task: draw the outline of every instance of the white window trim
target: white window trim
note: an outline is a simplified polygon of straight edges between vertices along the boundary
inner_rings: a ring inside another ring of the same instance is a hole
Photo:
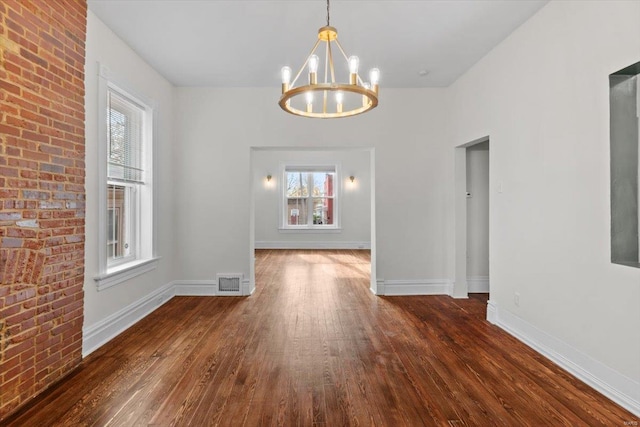
[[[289,233],[311,234],[338,233],[342,233],[341,222],[341,205],[342,181],[340,164],[330,164],[324,163],[320,164],[298,163],[286,163],[282,162],[280,163],[279,198],[279,211],[278,228],[279,232],[284,234]],[[286,184],[287,170],[298,169],[311,171],[316,170],[328,170],[333,169],[335,174],[334,185],[334,225],[316,225],[312,224],[296,225],[288,225],[284,216],[284,207],[286,196]]]
[[[157,255],[157,222],[153,217],[145,220],[145,224],[136,224],[138,233],[142,227],[146,227],[151,239],[150,246],[133,260],[115,265],[109,266],[107,260],[107,231],[105,226],[107,219],[107,163],[108,155],[106,110],[108,89],[112,88],[124,94],[139,104],[147,107],[152,119],[148,131],[152,134],[150,146],[151,171],[146,180],[152,189],[149,195],[152,215],[157,211],[156,187],[153,183],[156,167],[156,158],[153,154],[157,122],[157,112],[153,100],[139,95],[125,83],[115,78],[107,67],[99,63],[98,68],[98,148],[98,274],[94,279],[98,291],[106,289],[150,271],[156,268],[160,259]]]
[[[136,260],[125,264],[119,265],[109,270],[109,272],[94,278],[95,279],[98,291],[106,289],[155,269],[158,265],[160,257],[153,257],[153,258],[141,260]]]
[[[640,73],[635,76],[636,82],[636,113],[638,120],[638,148],[639,146],[638,155],[638,183],[640,184]],[[638,230],[640,230],[640,185],[638,187],[638,223]],[[638,243],[640,246],[640,231],[638,234]],[[640,258],[638,261],[640,262]]]

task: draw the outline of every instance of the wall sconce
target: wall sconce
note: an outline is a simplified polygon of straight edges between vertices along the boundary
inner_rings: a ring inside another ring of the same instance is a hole
[[[349,179],[352,184],[354,183],[355,178],[352,174],[350,177],[349,175]]]
[[[271,189],[274,185],[275,180],[273,180],[273,176],[271,174],[267,174],[265,178],[264,185],[265,188]]]

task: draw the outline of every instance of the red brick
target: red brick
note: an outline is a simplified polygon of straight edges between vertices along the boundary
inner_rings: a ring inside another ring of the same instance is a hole
[[[1,83],[0,81],[0,89],[19,96],[21,93],[21,88],[18,86],[10,83],[6,81],[2,81]]]
[[[33,346],[32,340],[25,340],[18,343],[14,344],[10,342],[7,348],[4,352],[4,356],[7,358],[11,358],[16,356],[27,350]]]
[[[6,99],[8,103],[15,104],[24,109],[25,109],[36,112],[38,108],[35,104],[31,102],[27,102],[24,98],[13,95],[9,95]]]
[[[26,110],[21,110],[20,112],[20,116],[25,119],[30,121],[33,122],[46,125],[49,123],[49,119],[39,114]]]
[[[22,133],[22,137],[29,140],[47,143],[50,141],[50,137],[47,135],[40,134],[25,130],[23,130]]]
[[[0,220],[1,255],[4,263],[0,275],[0,316],[11,324],[7,327],[14,334],[6,349],[0,348],[0,378],[2,385],[0,392],[0,420],[76,366],[81,359],[83,306],[84,242],[84,135],[84,60],[87,5],[85,1],[5,0],[0,3],[0,32],[15,44],[4,50],[0,72],[0,136],[2,140],[0,165],[0,207],[3,213],[20,211],[23,219],[51,220],[59,222],[50,228],[31,228],[14,225],[17,219]]]
[[[10,126],[2,124],[0,124],[0,134],[6,134],[11,135],[20,136],[21,132],[20,128],[18,128],[14,126]]]
[[[32,131],[37,129],[37,125],[29,121],[14,117],[10,116],[7,116],[5,121],[7,125],[12,126],[18,128],[27,129]]]

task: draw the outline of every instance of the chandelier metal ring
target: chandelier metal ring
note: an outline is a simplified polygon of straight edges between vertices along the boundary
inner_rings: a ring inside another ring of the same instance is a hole
[[[379,77],[380,72],[376,67],[370,71],[370,82],[365,83],[358,73],[359,58],[355,56],[348,56],[338,40],[337,29],[329,25],[329,0],[327,0],[327,25],[322,27],[318,31],[318,39],[300,69],[291,81],[292,70],[286,66],[282,68],[282,94],[279,101],[280,107],[285,111],[295,115],[312,118],[334,118],[349,117],[369,111],[378,105]],[[349,72],[348,83],[336,82],[336,70],[334,64],[334,56],[335,46],[342,55],[346,61]],[[297,86],[295,84],[306,66],[308,66],[308,84]],[[323,42],[325,47],[324,67],[319,67],[321,60],[315,53]],[[324,68],[324,82],[318,82],[318,68]],[[318,93],[321,97],[315,97]]]
[[[378,99],[377,95],[374,91],[358,85],[350,85],[330,83],[319,83],[314,85],[306,85],[293,88],[284,93],[280,99],[279,104],[282,109],[290,113],[304,117],[317,118],[333,118],[348,117],[363,113],[378,106]],[[325,91],[329,93],[341,91],[353,93],[361,95],[367,99],[362,106],[345,111],[339,112],[324,112],[322,111],[316,112],[299,109],[291,106],[290,100],[295,97],[304,96],[310,92],[320,92],[324,93]]]

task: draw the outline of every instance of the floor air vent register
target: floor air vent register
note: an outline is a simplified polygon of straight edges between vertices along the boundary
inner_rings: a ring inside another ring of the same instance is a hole
[[[224,296],[242,296],[242,284],[243,274],[217,274],[217,295]]]

